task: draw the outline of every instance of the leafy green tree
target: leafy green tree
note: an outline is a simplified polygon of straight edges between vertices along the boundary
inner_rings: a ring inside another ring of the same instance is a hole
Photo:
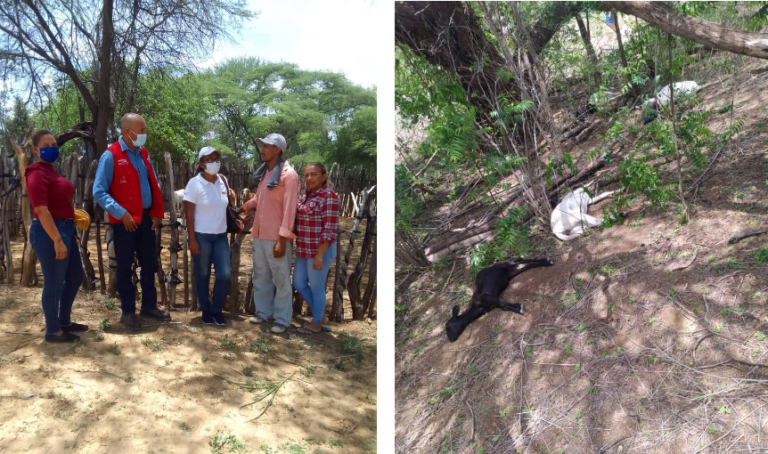
[[[282,133],[288,142],[287,157],[299,156],[304,158],[330,155],[340,162],[353,161],[375,166],[375,129],[372,142],[370,133],[371,117],[375,126],[376,92],[353,84],[341,74],[300,70],[297,65],[289,63],[270,63],[254,58],[240,58],[228,61],[202,76],[206,83],[215,111],[215,139],[238,156],[249,159],[256,159],[258,147],[256,139],[272,132]]]
[[[207,94],[205,84],[194,74],[188,73],[176,76],[168,71],[154,70],[139,79],[139,87],[135,110],[146,118],[148,129],[147,148],[155,160],[163,158],[165,152],[171,153],[173,160],[184,159],[195,155],[202,145],[202,141],[213,107]]]

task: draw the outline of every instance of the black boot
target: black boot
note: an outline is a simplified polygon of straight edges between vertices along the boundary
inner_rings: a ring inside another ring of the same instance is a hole
[[[64,331],[61,335],[49,334],[45,334],[45,341],[53,343],[70,343],[78,341],[80,338],[76,335],[69,332]]]
[[[169,313],[165,311],[163,311],[156,307],[146,310],[142,309],[140,312],[141,317],[146,317],[158,320],[159,321],[171,321],[171,317]]]
[[[123,314],[120,320],[123,324],[126,329],[132,331],[141,331],[141,323],[138,317],[134,314]]]

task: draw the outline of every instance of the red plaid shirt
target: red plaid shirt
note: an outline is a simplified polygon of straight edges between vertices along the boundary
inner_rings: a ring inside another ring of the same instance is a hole
[[[306,190],[303,196],[299,199],[295,224],[296,242],[296,252],[298,257],[312,258],[316,256],[320,243],[327,242],[331,243],[335,241],[339,227],[338,217],[340,206],[338,196],[324,184],[314,195],[310,195],[310,191]]]

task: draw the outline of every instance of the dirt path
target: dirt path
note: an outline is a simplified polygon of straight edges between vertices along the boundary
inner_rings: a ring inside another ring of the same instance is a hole
[[[119,301],[81,291],[72,310],[74,320],[91,326],[79,344],[63,346],[43,343],[44,320],[40,304],[42,276],[37,288],[0,285],[0,425],[0,452],[80,453],[135,452],[176,453],[231,452],[243,442],[248,452],[283,453],[360,453],[376,451],[376,321],[330,324],[334,332],[308,337],[291,330],[280,336],[269,333],[267,328],[250,324],[244,314],[227,319],[231,323],[224,329],[202,326],[199,315],[183,309],[173,312],[174,324],[147,326],[141,334],[127,334],[119,323]],[[244,245],[240,284],[244,294],[251,271],[249,238]],[[12,250],[20,258],[22,245],[16,242]],[[162,255],[165,271],[169,269],[166,249]],[[266,409],[266,413],[255,421],[248,422]],[[164,245],[168,247],[168,235],[164,235]],[[92,260],[97,256],[93,242]],[[360,362],[355,345],[360,345]],[[352,314],[346,299],[348,318]]]

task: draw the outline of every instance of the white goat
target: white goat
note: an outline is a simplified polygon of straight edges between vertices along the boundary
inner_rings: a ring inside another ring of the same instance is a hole
[[[670,86],[668,85],[660,90],[655,97],[650,99],[643,103],[643,107],[658,107],[660,108],[665,106],[670,102],[671,96]],[[698,85],[695,81],[684,81],[673,83],[675,96],[685,96],[694,94],[701,90],[702,87]],[[655,106],[657,102],[659,106]]]
[[[183,200],[185,195],[185,189],[180,189],[173,192],[173,202],[175,211],[177,216],[181,216],[183,204]]]
[[[584,233],[586,229],[602,225],[603,219],[593,217],[588,214],[588,206],[613,195],[614,191],[607,192],[593,198],[582,188],[579,188],[574,191],[567,194],[559,204],[553,209],[551,217],[551,227],[554,234],[563,241],[569,241],[578,237]]]

